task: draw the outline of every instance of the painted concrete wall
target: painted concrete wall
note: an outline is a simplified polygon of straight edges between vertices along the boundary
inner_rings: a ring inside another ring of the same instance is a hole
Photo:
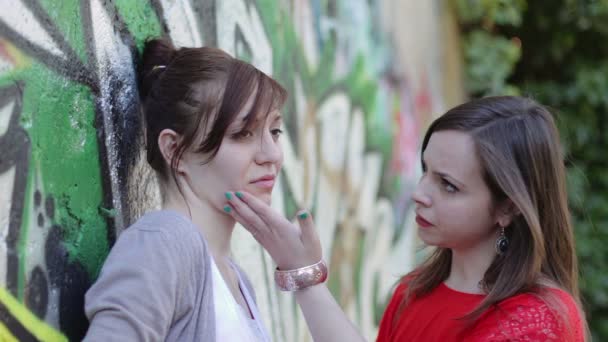
[[[375,2],[360,0],[137,0],[1,0],[0,10],[0,340],[79,340],[88,327],[83,312],[83,295],[95,279],[106,255],[122,229],[159,203],[156,182],[143,158],[134,69],[145,38],[164,35],[180,46],[215,45],[251,62],[280,81],[291,93],[285,112],[286,132],[284,138],[285,164],[272,204],[291,218],[300,207],[312,209],[331,270],[329,285],[339,302],[365,335],[373,339],[386,298],[396,280],[414,265],[415,239],[409,196],[418,176],[418,147],[421,133],[432,117],[461,98],[458,46],[444,40],[456,32],[442,1],[388,0]],[[272,282],[273,263],[243,230],[237,230],[232,251],[254,281],[263,315],[276,341],[304,341],[309,339],[302,318],[291,296],[276,292]]]

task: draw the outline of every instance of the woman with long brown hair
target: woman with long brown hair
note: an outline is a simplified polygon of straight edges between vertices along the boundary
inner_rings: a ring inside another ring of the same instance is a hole
[[[248,63],[236,59],[221,50],[209,47],[176,49],[166,40],[151,40],[146,43],[142,58],[139,90],[143,107],[147,161],[156,173],[162,196],[162,210],[148,212],[135,223],[123,231],[112,248],[97,280],[85,295],[85,309],[90,325],[85,341],[270,341],[269,335],[262,322],[255,300],[254,292],[246,275],[231,258],[230,244],[236,220],[227,213],[232,209],[224,204],[227,188],[237,188],[245,190],[262,203],[269,203],[275,179],[282,166],[283,155],[279,139],[282,132],[280,110],[287,96],[285,89],[271,78]]]
[[[488,97],[463,104],[450,110],[431,124],[422,142],[422,177],[413,195],[420,238],[426,245],[436,247],[427,260],[401,279],[381,320],[378,341],[487,341],[526,340],[585,341],[587,329],[579,298],[577,261],[572,227],[567,201],[564,163],[557,129],[549,110],[530,99],[519,97]],[[280,288],[294,291],[315,341],[356,340],[361,338],[341,311],[322,282],[326,277],[326,270],[312,220],[307,213],[298,216],[299,226],[291,223],[245,192],[240,198],[229,201],[234,210],[231,214],[250,231],[278,263],[276,278]]]

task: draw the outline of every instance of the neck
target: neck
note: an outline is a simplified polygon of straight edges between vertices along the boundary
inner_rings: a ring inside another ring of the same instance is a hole
[[[235,221],[232,217],[214,207],[207,201],[201,199],[196,196],[185,187],[183,187],[183,196],[177,191],[169,191],[163,203],[162,208],[176,211],[190,218],[206,239],[211,252],[216,262],[223,263],[230,255],[230,244]]]
[[[494,241],[489,241],[492,243],[486,243],[483,245],[464,249],[452,249],[452,256],[450,274],[445,282],[449,287],[455,290],[467,293],[483,293],[480,284],[484,277],[484,275],[492,262],[496,254],[494,247]]]

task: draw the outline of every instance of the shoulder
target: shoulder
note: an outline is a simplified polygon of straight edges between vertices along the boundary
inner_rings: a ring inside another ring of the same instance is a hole
[[[410,275],[406,275],[399,280],[393,287],[394,289],[392,293],[388,299],[387,306],[385,312],[385,316],[389,315],[390,316],[394,315],[398,311],[399,311],[408,292],[409,284],[412,278]]]
[[[172,275],[183,276],[185,272],[193,271],[198,272],[207,268],[202,263],[207,259],[208,251],[206,244],[201,234],[191,221],[175,212],[167,211],[155,211],[146,214],[122,232],[111,249],[100,273],[100,277],[112,272],[130,272],[130,274],[139,274],[147,271],[156,275],[161,269],[167,278]]]
[[[156,232],[168,235],[176,235],[182,233],[193,233],[197,231],[190,219],[175,211],[169,210],[159,210],[157,211],[152,211],[145,214],[134,223],[126,229],[125,228],[124,233],[131,231],[146,232]]]
[[[392,301],[398,301],[400,304],[406,296],[411,296],[411,300],[417,300],[415,293],[410,293],[410,288],[416,286],[412,286],[415,281],[418,274],[418,270],[415,270],[401,277],[400,279],[394,287],[395,288],[392,295]],[[436,285],[430,292],[436,291],[440,287]]]
[[[394,289],[388,300],[387,310],[391,310],[392,311],[397,310],[407,294],[410,280],[412,279],[407,276],[403,276],[393,287]]]
[[[131,250],[135,247],[144,247],[148,246],[156,248],[159,243],[167,248],[166,252],[173,252],[186,253],[195,250],[206,250],[206,245],[202,236],[198,230],[190,220],[177,212],[166,210],[160,210],[147,213],[121,233],[113,249],[124,249]]]
[[[562,290],[554,288],[547,288],[538,293],[526,293],[517,295],[500,302],[496,307],[489,310],[480,318],[475,326],[474,333],[476,339],[485,340],[540,339],[550,341],[561,341],[566,340],[583,341],[582,319],[575,301],[571,295]]]
[[[207,270],[206,261],[208,257],[204,240],[193,224],[186,218],[174,212],[166,211],[154,211],[146,214],[122,232],[109,252],[97,279],[87,293],[88,299],[103,297],[109,293],[116,294],[124,292],[124,297],[147,294],[162,288],[162,292],[173,293],[173,289],[183,290],[185,286],[197,280],[196,276]]]
[[[407,290],[407,284],[403,278],[396,284],[396,287],[389,299],[385,310],[382,317],[379,327],[377,341],[386,341],[390,340],[394,330],[395,326],[395,318],[405,294]]]

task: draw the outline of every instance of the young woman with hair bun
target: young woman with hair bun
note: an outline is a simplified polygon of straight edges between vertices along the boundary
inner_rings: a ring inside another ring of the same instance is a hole
[[[146,158],[159,179],[163,209],[147,213],[131,226],[123,231],[112,248],[97,280],[86,294],[85,309],[90,325],[85,341],[270,341],[269,334],[262,321],[251,285],[246,275],[231,258],[230,243],[236,220],[230,215],[231,207],[224,204],[232,195],[227,189],[241,188],[262,203],[269,204],[275,180],[282,166],[283,156],[279,141],[282,123],[280,111],[287,97],[285,89],[273,79],[251,65],[232,57],[222,50],[208,47],[175,49],[168,41],[155,39],[147,42],[143,52],[139,78],[139,89],[143,112]]]

